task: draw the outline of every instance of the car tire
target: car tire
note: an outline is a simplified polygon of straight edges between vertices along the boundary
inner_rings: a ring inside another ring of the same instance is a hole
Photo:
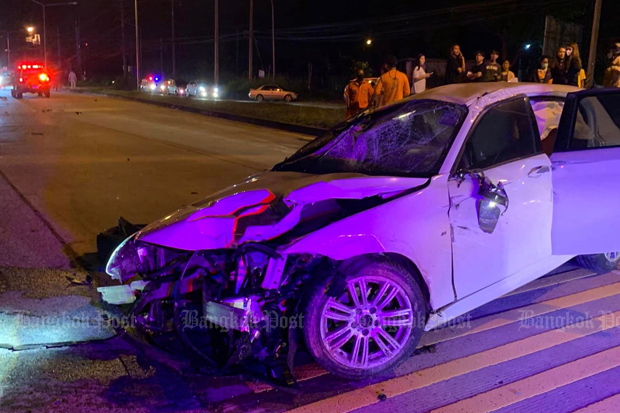
[[[23,97],[23,93],[21,92],[17,92],[16,94],[16,98],[18,99],[22,99]]]
[[[581,255],[576,257],[574,261],[579,267],[591,270],[600,274],[609,272],[617,268],[620,261],[620,252],[610,252],[612,253],[603,254]]]
[[[41,92],[39,92],[38,95],[38,97],[43,97],[43,93]]]
[[[11,97],[16,98],[16,93],[14,89],[12,89],[11,92]]]
[[[287,94],[286,96],[285,94],[284,101],[287,102],[291,102],[293,100],[291,95]]]
[[[256,96],[256,100],[259,102],[263,102],[264,100],[264,99],[263,95],[260,95],[260,94]]]
[[[422,335],[427,318],[427,306],[426,301],[414,276],[404,268],[388,259],[382,258],[362,258],[340,269],[339,275],[319,281],[311,290],[305,305],[304,336],[307,347],[317,362],[331,373],[347,379],[357,380],[376,378],[390,372],[407,359],[411,357]],[[329,319],[335,307],[356,308],[344,318],[350,321]],[[408,314],[404,319],[393,319],[389,321],[383,316],[391,311],[400,311]],[[351,287],[357,296],[357,304],[352,297]],[[365,301],[361,293],[362,288],[367,291]],[[389,302],[389,297],[395,289],[395,295]],[[384,300],[388,301],[379,309]],[[392,339],[384,339],[387,334]],[[400,323],[399,327],[392,324]]]
[[[50,98],[51,94],[51,93],[49,90],[44,93],[45,98]]]

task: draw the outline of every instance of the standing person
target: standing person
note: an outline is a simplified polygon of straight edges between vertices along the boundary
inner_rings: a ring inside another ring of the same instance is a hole
[[[484,61],[484,53],[481,51],[477,51],[475,57],[476,63],[467,73],[467,79],[471,82],[484,82],[486,74],[486,65]]]
[[[608,54],[608,58],[610,62],[609,67],[605,70],[603,82],[603,86],[608,88],[613,87],[620,88],[620,43],[615,43],[614,47]]]
[[[567,60],[566,57],[566,47],[559,47],[554,63],[551,69],[551,76],[553,80],[552,83],[555,84],[568,84],[566,73]]]
[[[501,76],[500,80],[506,82],[517,82],[518,80],[515,76],[515,75],[510,69],[510,62],[507,58],[503,63],[502,65],[502,69]]]
[[[410,95],[410,87],[408,78],[406,74],[401,72],[396,68],[397,60],[395,56],[388,56],[384,65],[385,73],[379,78],[375,89],[376,105],[379,107],[393,103],[402,99]]]
[[[490,58],[486,65],[486,70],[484,80],[486,82],[493,82],[501,80],[501,76],[502,68],[497,62],[499,54],[496,50],[491,50]]]
[[[540,58],[540,66],[537,71],[532,74],[532,82],[540,83],[545,84],[549,84],[553,83],[552,71],[549,67],[549,60],[548,56],[544,55]]]
[[[347,106],[346,119],[347,119],[366,109],[369,105],[370,99],[373,94],[372,86],[368,82],[364,81],[364,70],[357,70],[356,79],[352,80],[345,88],[345,98]]]
[[[461,52],[459,44],[453,44],[451,52],[450,57],[448,58],[446,66],[445,81],[446,84],[461,83],[465,82],[465,60]]]
[[[584,87],[580,83],[579,75],[582,70],[582,62],[580,57],[578,45],[575,43],[571,43],[566,49],[567,62],[566,65],[566,76],[567,84],[574,86]]]
[[[426,81],[434,72],[426,73],[425,58],[425,54],[419,54],[418,59],[418,65],[414,68],[413,75],[413,81],[411,93],[420,93],[426,91]]]
[[[70,83],[71,90],[72,88],[73,90],[76,86],[77,80],[77,76],[75,72],[74,72],[72,68],[69,74],[68,79],[68,80]]]

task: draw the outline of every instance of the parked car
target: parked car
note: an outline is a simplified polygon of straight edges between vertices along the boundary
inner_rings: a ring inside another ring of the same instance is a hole
[[[186,96],[187,82],[181,81],[170,80],[171,84],[170,82],[167,89],[168,93],[169,94],[179,96]]]
[[[620,90],[582,90],[568,86],[538,84],[486,83],[451,85],[433,89],[377,110],[370,110],[335,127],[268,171],[254,175],[231,187],[173,213],[137,231],[115,250],[105,271],[123,285],[98,288],[106,301],[115,304],[132,304],[143,331],[162,332],[174,325],[191,350],[204,360],[229,365],[256,358],[265,363],[277,357],[292,328],[300,327],[298,316],[304,318],[300,331],[311,354],[328,372],[351,379],[377,378],[390,372],[412,354],[425,331],[431,330],[545,275],[570,260],[596,273],[615,269],[620,259],[620,191],[614,189],[620,180]]]
[[[195,80],[188,83],[186,91],[188,97],[209,97],[209,87],[207,83],[208,82]]]
[[[250,89],[249,98],[256,100],[260,102],[264,100],[283,100],[287,102],[290,102],[294,100],[297,100],[298,96],[296,93],[289,91],[284,90],[284,89],[277,85],[270,84],[261,86],[256,89]]]

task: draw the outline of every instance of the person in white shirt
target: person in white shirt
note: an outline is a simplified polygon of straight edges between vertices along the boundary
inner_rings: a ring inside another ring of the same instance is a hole
[[[422,53],[418,57],[418,65],[414,68],[413,75],[413,80],[411,90],[412,94],[416,93],[420,93],[426,90],[426,81],[434,72],[426,73],[425,68],[425,57]]]

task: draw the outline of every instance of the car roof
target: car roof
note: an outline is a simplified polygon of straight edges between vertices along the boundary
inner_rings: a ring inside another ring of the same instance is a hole
[[[569,93],[578,91],[582,89],[573,86],[530,83],[490,82],[486,83],[477,83],[455,84],[434,88],[407,98],[411,100],[418,99],[429,99],[445,101],[469,106],[479,98],[485,95],[505,92],[507,97],[522,94],[529,96],[540,96],[544,95],[564,97]]]

